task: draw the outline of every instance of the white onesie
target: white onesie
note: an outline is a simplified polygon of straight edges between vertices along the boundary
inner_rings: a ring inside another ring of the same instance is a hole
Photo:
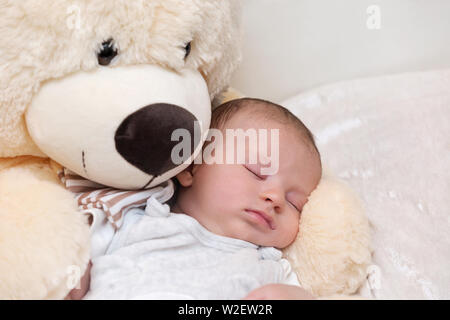
[[[97,255],[92,258],[91,280],[90,289],[84,299],[241,299],[254,289],[269,283],[281,283],[299,285],[296,276],[287,260],[282,258],[282,252],[272,247],[261,247],[246,241],[217,235],[207,230],[194,219],[186,214],[171,213],[167,204],[161,204],[154,195],[147,202],[146,209],[132,208],[125,215],[122,227],[115,234],[98,228],[99,235],[93,235],[93,248]],[[170,193],[173,186],[169,184],[164,190]],[[106,235],[112,235],[112,241],[105,241]],[[107,250],[101,254],[98,248],[103,246]]]

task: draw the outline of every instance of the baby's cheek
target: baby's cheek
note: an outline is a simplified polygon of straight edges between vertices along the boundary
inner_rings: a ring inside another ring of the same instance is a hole
[[[221,209],[230,209],[237,205],[239,202],[239,195],[234,188],[230,187],[225,188],[221,187],[214,191],[214,197],[210,200],[215,202]]]
[[[299,220],[297,219],[295,219],[292,224],[293,226],[290,231],[290,235],[289,244],[290,244],[295,241],[298,235],[299,229]]]
[[[246,192],[246,180],[242,176],[235,173],[234,170],[229,170],[221,173],[220,180],[217,180],[217,189],[220,193],[229,197],[242,197],[244,192]]]
[[[284,222],[286,227],[280,230],[280,241],[279,246],[280,248],[284,248],[288,246],[293,243],[296,239],[299,231],[299,220],[297,219],[288,219],[290,220]]]

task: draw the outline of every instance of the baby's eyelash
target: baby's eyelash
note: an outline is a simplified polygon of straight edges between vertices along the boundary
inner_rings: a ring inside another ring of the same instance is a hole
[[[291,204],[300,214],[301,210],[297,207],[299,206],[297,206],[291,202],[289,201],[288,200],[289,204]]]
[[[260,179],[262,179],[262,178],[259,174],[255,173],[252,169],[251,171],[247,166],[244,166],[245,168],[246,169],[252,173],[254,174],[252,175],[254,175]]]
[[[247,170],[253,174],[253,175],[262,180],[263,178],[264,180],[264,178],[256,173],[252,170],[250,169],[246,166],[244,166]]]

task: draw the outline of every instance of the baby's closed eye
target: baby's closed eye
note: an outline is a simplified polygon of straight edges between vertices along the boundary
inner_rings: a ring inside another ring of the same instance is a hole
[[[288,193],[286,199],[287,202],[296,210],[300,213],[301,213],[304,204],[303,203],[301,200],[296,198],[295,196],[290,193]]]
[[[244,165],[244,167],[256,177],[261,180],[263,180],[267,177],[261,174],[260,173],[260,169],[258,165],[254,165],[248,164],[250,165]]]
[[[299,206],[294,203],[290,201],[287,202],[295,209],[300,212],[301,210],[300,211]]]
[[[246,170],[259,180],[265,180],[267,177],[267,175],[262,175],[260,172],[261,166],[257,164],[246,164],[244,165],[243,165]],[[290,206],[300,213],[301,213],[303,206],[303,204],[300,199],[296,199],[298,198],[290,192],[286,194],[286,200]]]

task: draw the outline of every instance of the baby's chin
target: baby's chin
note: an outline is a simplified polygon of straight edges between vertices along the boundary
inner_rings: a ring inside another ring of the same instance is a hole
[[[232,238],[240,239],[251,243],[258,246],[267,247],[274,247],[280,250],[289,246],[295,239],[285,239],[279,231],[275,230],[267,230],[261,229],[257,227],[253,224],[248,221],[241,221],[241,223],[234,226],[231,226],[230,230],[232,230],[233,234]]]
[[[244,240],[258,246],[265,247],[274,247],[278,249],[281,249],[288,246],[281,243],[272,238],[264,238],[259,236],[255,236],[253,237],[246,235],[248,236],[242,237],[234,237],[239,239]]]
[[[279,235],[274,235],[271,237],[261,239],[261,238],[257,239],[253,239],[254,241],[249,240],[248,242],[250,242],[256,245],[264,247],[273,247],[280,250],[287,248],[288,246],[294,242],[294,240],[291,241],[289,240],[280,239],[280,235],[278,234]]]

